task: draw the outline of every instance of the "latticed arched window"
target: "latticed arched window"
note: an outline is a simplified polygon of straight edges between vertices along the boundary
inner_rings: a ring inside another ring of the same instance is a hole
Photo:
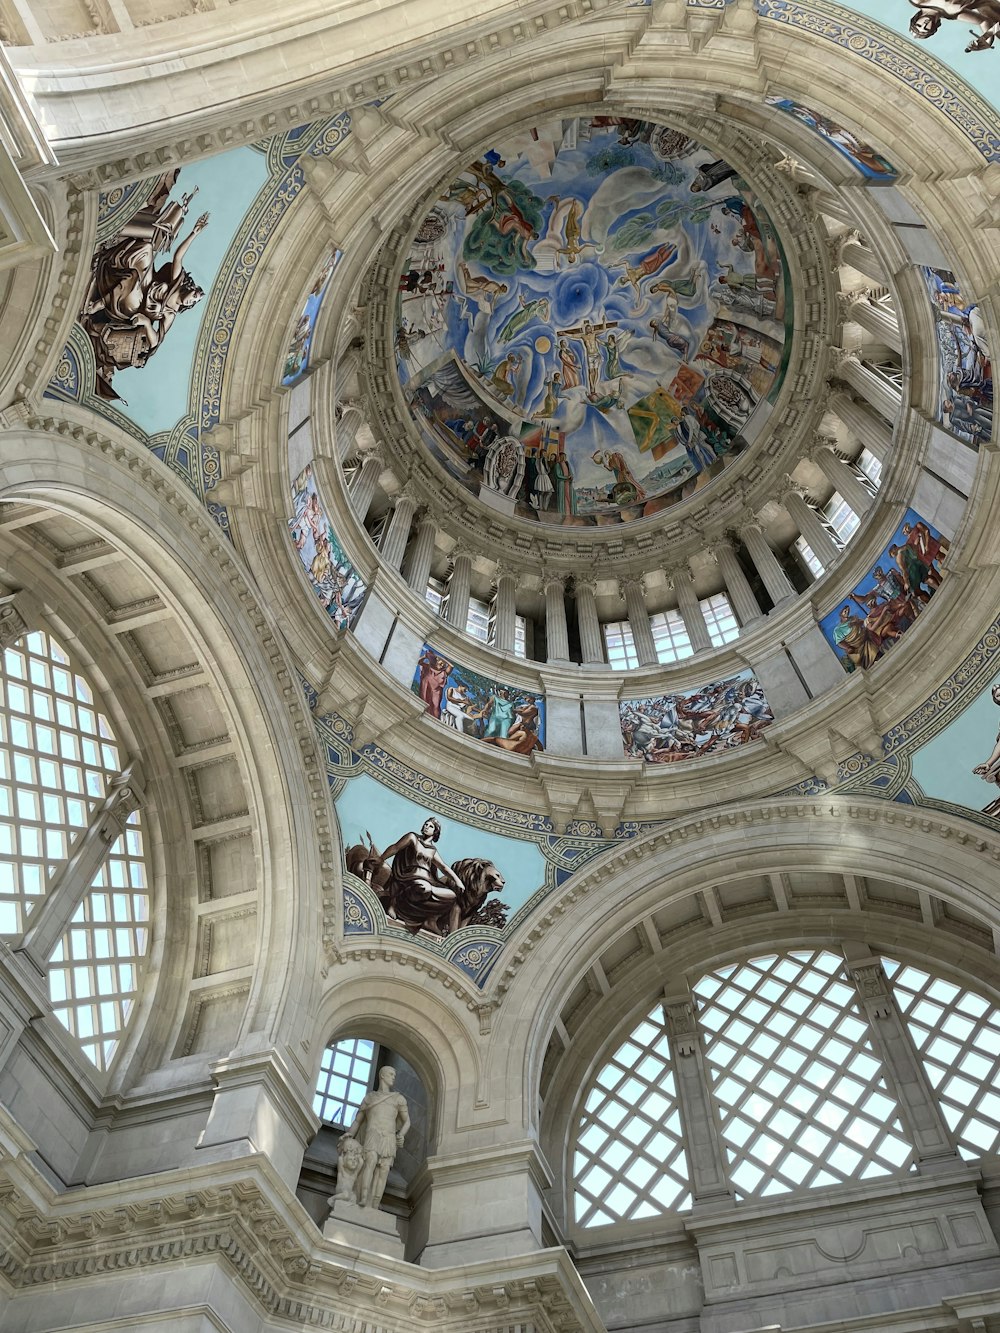
[[[118,750],[105,715],[98,709],[88,683],[71,668],[67,655],[48,634],[34,631],[4,650],[0,675],[0,935],[17,936],[25,929],[28,915],[47,890],[49,879],[56,866],[68,857],[72,844],[87,826],[96,805],[107,795],[108,783],[120,770]]]
[[[847,977],[843,958],[823,949],[760,957],[706,974],[692,989],[700,1001],[698,1017],[712,1090],[719,1109],[731,1183],[738,1196],[768,1196],[799,1188],[830,1185],[896,1173],[910,1168],[913,1153],[900,1122],[898,1105],[889,1089],[852,981]]]
[[[600,1070],[586,1099],[577,1129],[573,1160],[575,1221],[585,1227],[646,1218],[690,1207],[690,1184],[663,1005],[658,1005],[644,1018]]]
[[[1000,1010],[978,993],[934,976],[919,968],[883,956],[882,963],[899,1008],[960,1154],[970,1160],[1000,1150]]]
[[[121,752],[107,717],[91,687],[50,634],[34,630],[4,649],[0,663],[0,933],[19,945],[47,975],[54,1016],[78,1040],[86,1057],[99,1069],[107,1069],[134,1007],[141,964],[149,948],[149,901],[144,840],[134,781],[123,771]]]

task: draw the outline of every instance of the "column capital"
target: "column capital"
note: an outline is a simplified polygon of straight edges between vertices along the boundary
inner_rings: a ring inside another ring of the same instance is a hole
[[[796,495],[809,502],[806,488],[799,482],[795,481],[791,474],[786,474],[778,480],[778,496],[779,502],[783,502],[785,498],[791,495]]]
[[[690,1000],[666,997],[663,1002],[672,1049],[678,1057],[688,1057],[695,1054],[698,1044],[698,1030],[694,1007]]]
[[[557,585],[565,592],[566,586],[571,576],[567,571],[547,569],[542,569],[541,576],[541,586],[543,591],[547,591],[550,586]]]
[[[745,539],[746,535],[764,534],[764,526],[759,513],[754,513],[740,524],[738,531],[738,535],[741,540]]]
[[[507,561],[501,561],[497,562],[491,578],[491,583],[494,588],[498,587],[501,580],[507,578],[516,580],[521,572],[518,567]]]
[[[840,267],[844,262],[843,251],[849,243],[864,244],[860,232],[855,229],[851,229],[839,235],[828,238],[826,242],[831,264],[835,269]]]
[[[711,555],[718,561],[720,551],[724,553],[735,554],[735,550],[732,535],[727,532],[723,532],[712,537],[708,542],[706,548]]]
[[[831,346],[828,350],[830,369],[835,372],[839,372],[848,362],[860,362],[860,358],[852,350],[838,346]]]
[[[19,602],[19,594],[0,598],[0,649],[5,649],[29,632],[30,628]]]
[[[875,295],[875,289],[866,286],[852,291],[840,291],[836,293],[836,301],[844,312],[849,312],[853,306],[860,304],[873,304]]]
[[[667,582],[672,585],[676,586],[677,577],[686,578],[690,581],[692,577],[689,561],[685,559],[669,563],[662,567]]]
[[[642,597],[645,597],[646,589],[645,581],[642,575],[629,575],[618,579],[618,583],[619,593],[626,601],[630,590],[637,590]]]
[[[573,581],[573,592],[576,597],[582,592],[587,593],[596,598],[598,582],[596,578],[592,577],[575,577]]]

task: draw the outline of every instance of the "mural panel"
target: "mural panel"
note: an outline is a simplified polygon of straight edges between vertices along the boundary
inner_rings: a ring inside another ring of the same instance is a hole
[[[397,364],[405,395],[427,443],[440,462],[490,504],[545,523],[592,526],[633,520],[658,512],[711,481],[763,426],[762,406],[778,392],[790,349],[792,319],[783,257],[777,234],[760,201],[734,168],[680,132],[639,120],[602,116],[546,122],[484,153],[450,186],[420,225],[399,281]]]
[[[209,495],[222,476],[220,449],[207,438],[220,419],[226,365],[240,311],[265,252],[305,185],[303,158],[330,156],[350,135],[350,114],[345,113],[151,177],[102,192],[97,199],[98,220],[89,286],[46,395],[83,404],[147,444],[200,498],[225,531],[229,529],[226,510]]]
[[[953,273],[924,266],[921,270],[928,289],[934,312],[940,371],[938,413],[941,424],[959,439],[977,449],[981,443],[991,439],[993,416],[993,382],[990,349],[977,302],[969,304],[961,292]]]
[[[333,248],[327,257],[306,297],[289,346],[281,380],[282,386],[291,387],[307,373],[313,336],[321,307],[342,252]]]
[[[424,704],[428,714],[462,734],[509,753],[527,755],[544,749],[545,723],[545,702],[543,696],[514,685],[500,683],[454,663],[425,642],[416,667],[411,688]]]
[[[849,595],[849,600],[832,611],[820,621],[820,628],[848,673],[873,666],[898,641],[930,600],[941,581],[940,563],[950,543],[911,508],[874,566]]]
[[[619,712],[626,755],[652,763],[675,763],[729,750],[757,739],[774,718],[761,684],[749,670],[719,682],[715,682],[686,693],[620,701]]]
[[[892,183],[899,174],[889,161],[870,145],[848,129],[818,112],[790,98],[774,95],[766,95],[765,104],[779,109],[803,123],[850,161],[855,168],[868,179],[875,182]]]
[[[345,845],[345,868],[369,885],[386,913],[387,919],[414,934],[423,932],[441,939],[468,925],[504,929],[510,917],[546,883],[546,863],[536,843],[489,832],[419,804],[391,790],[369,775],[362,775],[346,783],[335,801]]]
[[[915,751],[911,759],[913,776],[927,796],[963,806],[1000,820],[1000,734],[1000,676],[987,687],[938,735]]]
[[[332,529],[319,497],[311,464],[305,467],[292,484],[293,518],[288,521],[293,542],[308,576],[320,600],[339,630],[352,627],[363,602],[367,588],[362,578],[342,549]]]

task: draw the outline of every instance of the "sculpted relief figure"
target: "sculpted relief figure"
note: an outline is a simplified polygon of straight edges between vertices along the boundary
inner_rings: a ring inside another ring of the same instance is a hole
[[[183,195],[180,202],[168,200],[178,175],[176,171],[165,174],[145,205],[116,234],[94,252],[90,286],[78,318],[90,338],[97,364],[94,392],[106,399],[118,399],[111,383],[116,370],[144,367],[162,343],[177,316],[200,302],[206,294],[183,265],[193,241],[208,226],[209,214],[202,214],[182,241],[177,239],[195,193]],[[168,262],[157,265],[156,260],[159,255],[167,254]]]
[[[390,1066],[383,1066],[378,1075],[378,1088],[365,1096],[350,1128],[342,1137],[338,1150],[339,1160],[337,1189],[333,1199],[350,1198],[352,1190],[354,1201],[362,1208],[378,1208],[384,1193],[390,1168],[410,1126],[407,1103],[403,1095],[393,1091],[397,1072]],[[347,1162],[346,1179],[342,1179],[341,1172]],[[361,1165],[357,1168],[358,1149],[360,1149]]]

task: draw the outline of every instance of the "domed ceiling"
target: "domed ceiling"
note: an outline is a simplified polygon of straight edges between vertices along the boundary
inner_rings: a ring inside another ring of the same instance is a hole
[[[659,512],[710,483],[761,431],[782,379],[792,340],[790,285],[777,233],[751,186],[729,164],[678,130],[638,120],[598,116],[550,121],[505,139],[471,163],[435,202],[417,231],[400,277],[395,356],[404,395],[428,447],[447,470],[494,509],[554,525],[594,526],[633,521]]]

